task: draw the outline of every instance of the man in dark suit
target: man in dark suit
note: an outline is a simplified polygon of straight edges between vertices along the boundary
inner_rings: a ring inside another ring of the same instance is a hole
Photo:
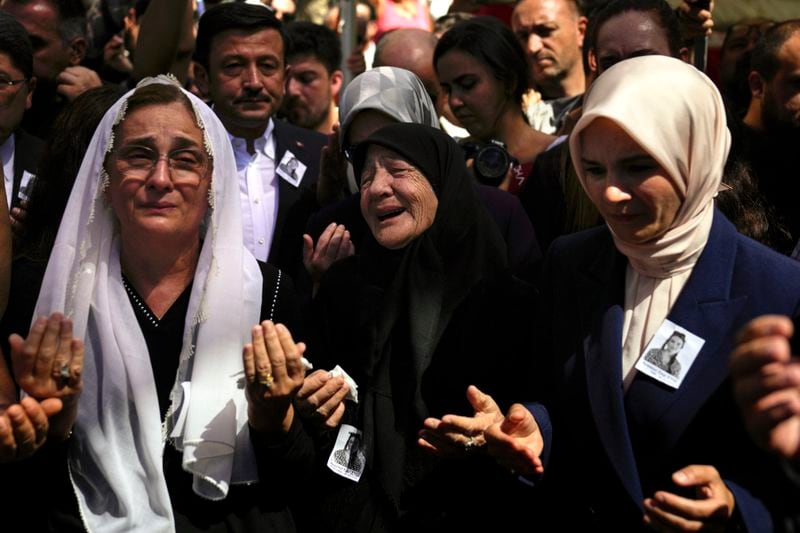
[[[31,106],[36,79],[33,75],[33,51],[24,27],[10,15],[0,11],[0,160],[2,160],[5,190],[8,208],[17,208],[25,195],[24,190],[33,175],[43,147],[41,141],[19,129],[25,110]]]
[[[199,65],[195,75],[198,87],[208,95],[218,116],[230,135],[239,174],[245,244],[258,260],[267,261],[294,275],[302,265],[302,236],[306,221],[316,205],[312,188],[318,178],[320,153],[327,140],[325,136],[272,118],[283,100],[287,70],[285,58],[287,39],[282,25],[270,9],[249,4],[229,3],[210,8],[201,18],[196,41],[195,58]]]
[[[84,59],[88,45],[87,36],[86,10],[81,0],[3,0],[0,9],[14,17],[25,29],[35,49],[33,71],[37,81],[37,89],[30,108],[26,112],[22,123],[25,130],[44,139],[48,135],[54,119],[67,103],[88,89],[101,86],[101,80],[95,71],[80,65]]]

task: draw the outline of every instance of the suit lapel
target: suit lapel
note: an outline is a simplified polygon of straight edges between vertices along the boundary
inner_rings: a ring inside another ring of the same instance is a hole
[[[280,248],[281,236],[283,232],[288,211],[300,196],[300,188],[289,183],[276,173],[278,166],[287,150],[291,150],[298,159],[303,159],[301,155],[304,147],[300,141],[293,141],[287,137],[285,128],[280,120],[273,119],[274,123],[275,147],[275,159],[274,163],[278,184],[278,207],[271,248],[268,261],[275,264]]]
[[[609,237],[607,246],[600,251],[592,263],[579,269],[578,293],[588,300],[583,307],[581,331],[590,332],[583,340],[588,398],[591,410],[599,436],[610,462],[633,501],[641,508],[643,497],[632,447],[628,434],[621,378],[623,310],[621,303],[624,297],[619,291],[624,285],[626,260],[617,251]]]
[[[731,298],[731,285],[736,253],[736,232],[727,220],[716,214],[708,242],[679,297],[667,318],[706,340],[679,389],[675,390],[642,374],[637,375],[628,391],[626,401],[630,421],[653,438],[648,441],[654,452],[669,450],[680,437],[699,409],[728,376],[727,365],[733,325],[747,300],[746,296]]]
[[[17,130],[15,134],[13,181],[12,196],[9,202],[14,206],[19,204],[18,196],[23,174],[26,171],[33,173],[38,163],[38,159],[41,151],[35,142],[23,131]]]

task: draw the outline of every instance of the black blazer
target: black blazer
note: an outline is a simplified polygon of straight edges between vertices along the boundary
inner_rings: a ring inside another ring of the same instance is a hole
[[[36,174],[38,165],[45,148],[45,144],[42,140],[27,133],[20,129],[15,131],[14,171],[11,203],[12,208],[18,206],[20,202],[19,191],[23,174],[26,171],[32,174]]]
[[[275,159],[276,168],[287,151],[291,151],[307,168],[300,184],[296,187],[283,179],[279,179],[278,198],[278,210],[273,238],[267,262],[276,266],[294,278],[302,264],[302,237],[308,219],[316,209],[315,187],[319,174],[321,149],[327,144],[327,137],[317,132],[297,127],[282,120],[274,120],[274,132],[276,144]]]
[[[669,388],[639,372],[626,393],[622,390],[621,358],[625,269],[628,260],[617,251],[606,226],[563,237],[554,241],[545,264],[544,303],[548,312],[543,317],[545,352],[550,354],[549,393],[544,401],[552,427],[550,459],[539,488],[550,498],[545,510],[572,524],[563,530],[634,531],[642,528],[642,501],[658,490],[676,491],[670,473],[691,464],[715,465],[736,500],[735,518],[741,520],[748,531],[770,531],[780,520],[781,509],[793,508],[784,502],[786,485],[777,460],[758,450],[748,437],[732,395],[727,366],[736,332],[750,319],[770,312],[800,318],[800,264],[738,234],[732,224],[717,210],[707,244],[667,318],[706,340],[679,389]]]

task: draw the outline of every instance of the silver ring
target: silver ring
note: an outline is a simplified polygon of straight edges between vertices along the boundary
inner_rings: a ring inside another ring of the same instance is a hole
[[[58,374],[59,378],[60,386],[66,386],[71,378],[70,371],[68,363],[64,363],[61,367]]]
[[[479,446],[477,440],[474,436],[470,436],[466,442],[464,444],[464,448],[466,452],[472,451]]]

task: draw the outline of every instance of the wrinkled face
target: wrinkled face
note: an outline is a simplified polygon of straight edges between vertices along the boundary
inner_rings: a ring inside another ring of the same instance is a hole
[[[8,54],[0,52],[0,144],[2,144],[21,122],[25,110],[30,107],[32,100],[31,82],[27,81],[11,85],[5,82],[22,80],[24,76],[23,72],[14,66]]]
[[[266,126],[268,120],[280,106],[284,93],[285,66],[284,61],[284,46],[280,33],[274,29],[264,29],[251,33],[234,30],[222,32],[212,39],[209,57],[209,94],[217,114],[227,130],[234,135],[245,138],[260,135]]]
[[[443,92],[447,94],[450,108],[463,127],[473,136],[483,140],[488,140],[497,136],[500,126],[500,119],[513,103],[507,94],[502,83],[494,77],[490,71],[483,63],[473,56],[457,49],[453,49],[441,56],[437,64],[437,73]]]
[[[672,336],[666,341],[663,351],[668,355],[673,356],[679,353],[684,346],[684,342],[681,338],[676,336]]]
[[[373,144],[368,150],[364,168],[361,176],[360,205],[363,216],[377,242],[388,249],[398,249],[403,248],[429,228],[433,223],[438,206],[438,200],[429,182],[414,165],[392,150]]]
[[[315,129],[327,119],[334,101],[334,88],[337,94],[341,81],[340,75],[333,79],[333,74],[329,75],[324,65],[314,57],[310,55],[306,55],[292,58],[289,62],[290,68],[286,84],[286,92],[284,100],[283,110],[290,122],[300,127],[311,129]]]
[[[212,171],[212,163],[205,149],[203,135],[193,114],[181,103],[144,106],[128,113],[116,132],[113,152],[109,155],[106,165],[111,181],[105,195],[119,221],[123,242],[128,238],[151,238],[186,239],[188,243],[199,239],[201,223],[208,208],[208,195]]]
[[[12,15],[23,25],[29,36],[34,52],[34,75],[42,82],[49,84],[54,84],[59,73],[67,67],[79,64],[81,57],[77,57],[69,44],[64,42],[59,32],[58,28],[60,21],[57,11],[46,0],[37,0],[27,4],[4,3],[2,9]]]
[[[624,242],[631,244],[642,244],[659,238],[671,227],[682,204],[682,199],[678,190],[664,168],[617,125],[609,119],[598,118],[582,131],[582,151],[580,161],[585,173],[585,188],[588,195],[616,236]]]
[[[763,115],[765,126],[772,132],[783,132],[796,134],[800,129],[800,32],[796,34],[786,41],[780,49],[778,54],[779,68],[773,79],[764,82],[763,105]]]
[[[598,75],[617,63],[628,58],[652,55],[671,56],[669,45],[665,32],[654,20],[650,12],[627,11],[609,19],[598,29],[597,38],[597,47],[593,52],[590,63]]]
[[[581,48],[583,44],[583,28],[578,15],[570,6],[566,0],[524,0],[515,6],[512,16],[511,27],[530,58],[533,78],[535,84],[546,84],[565,78],[573,69],[581,68]]]

